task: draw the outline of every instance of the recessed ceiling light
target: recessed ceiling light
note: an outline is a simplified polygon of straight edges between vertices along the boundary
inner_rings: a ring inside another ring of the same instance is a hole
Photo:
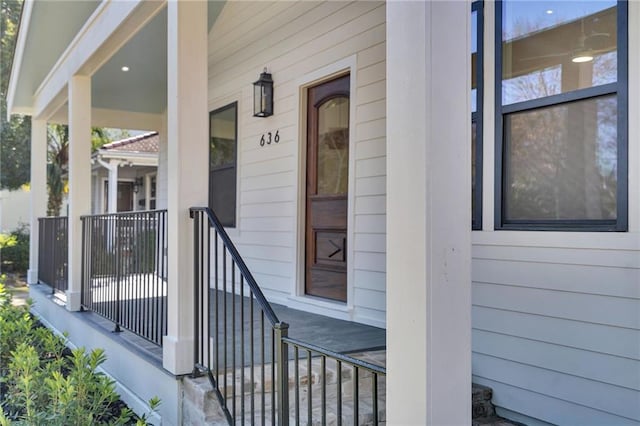
[[[127,66],[123,66],[122,68],[121,66],[121,70],[124,72],[127,72],[131,69]]]
[[[551,9],[547,9],[546,12],[546,14],[550,15],[554,13],[555,12]]]
[[[584,63],[592,61],[594,58],[592,54],[588,52],[583,52],[585,53],[580,53],[576,54],[571,58],[572,62],[577,63]]]

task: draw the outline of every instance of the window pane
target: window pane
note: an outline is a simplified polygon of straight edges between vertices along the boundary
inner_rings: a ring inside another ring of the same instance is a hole
[[[318,108],[318,140],[317,183],[317,194],[329,195],[346,194],[348,189],[349,127],[349,98],[341,97],[328,100]]]
[[[478,68],[477,59],[478,46],[477,21],[477,11],[472,11],[471,20],[471,85],[472,89],[471,96],[471,108],[472,112],[477,112],[477,72]]]
[[[472,153],[471,157],[472,165],[472,216],[473,218],[476,207],[475,203],[476,199],[476,167],[477,131],[477,126],[474,120],[471,127],[472,139]]]
[[[236,177],[235,168],[228,168],[210,172],[209,193],[209,203],[212,209],[220,221],[225,226],[235,226],[236,206]]]
[[[237,103],[210,113],[210,160],[209,183],[209,205],[224,226],[235,226],[236,208],[236,179],[237,123],[236,119]]]
[[[617,80],[617,72],[616,1],[595,1],[567,2],[512,0],[503,2],[503,41],[502,45],[503,69],[502,101],[504,105],[614,82]]]
[[[211,115],[210,124],[210,153],[211,169],[222,166],[235,164],[236,154],[236,107],[234,104],[232,107],[224,109]]]
[[[616,205],[617,173],[617,100],[615,94],[547,108],[516,113],[505,116],[505,214],[505,220],[615,220],[617,216]]]

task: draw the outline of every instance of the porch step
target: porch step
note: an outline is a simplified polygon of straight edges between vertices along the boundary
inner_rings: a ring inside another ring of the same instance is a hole
[[[521,423],[514,422],[497,416],[494,406],[491,401],[492,397],[492,389],[489,387],[477,384],[472,384],[472,426],[526,426]]]
[[[486,386],[476,384],[472,384],[472,420],[495,416],[495,408],[491,402],[492,396],[492,389]]]
[[[184,409],[186,415],[197,424],[200,419],[208,424],[224,424],[226,421],[208,379],[201,377],[197,379],[186,379]],[[520,423],[507,420],[496,415],[495,409],[492,403],[492,389],[478,384],[472,384],[472,426],[525,426]],[[310,423],[306,422],[308,401],[307,396],[307,381],[306,370],[301,370],[299,374],[300,386],[300,400],[299,413],[301,425],[313,425],[321,423],[315,420],[320,418],[320,399],[322,376],[313,371],[311,375],[313,398],[312,408],[314,421]],[[236,407],[238,416],[244,410],[244,421],[250,423],[251,415],[250,409],[252,397],[258,407],[262,396],[263,383],[256,376],[254,381],[250,380],[250,369],[245,369],[244,379],[247,389],[253,389],[253,395],[247,393],[236,396]],[[344,369],[342,373],[344,398],[343,399],[342,424],[353,424],[353,402],[350,398],[352,383],[351,370]],[[265,375],[264,391],[266,424],[271,424],[271,394],[272,386],[269,371]],[[360,401],[359,425],[373,425],[372,407],[369,401]],[[295,384],[294,373],[291,369],[289,374],[290,424],[296,424],[295,411]],[[380,384],[381,401],[378,408],[379,424],[386,424],[385,399],[386,389],[383,380]],[[233,382],[235,382],[237,391],[240,388],[238,371],[227,374],[227,395],[233,395]],[[328,362],[325,379],[328,385],[334,384],[338,375],[335,369]],[[359,379],[362,396],[370,393],[369,376],[363,375]],[[327,406],[326,424],[331,425],[337,424],[335,407]],[[335,389],[330,385],[327,389],[327,401],[335,400]],[[258,411],[254,415],[254,420],[260,424],[262,413]],[[230,409],[233,403],[233,398],[228,398],[227,403]],[[317,360],[313,360],[312,369],[317,370]]]

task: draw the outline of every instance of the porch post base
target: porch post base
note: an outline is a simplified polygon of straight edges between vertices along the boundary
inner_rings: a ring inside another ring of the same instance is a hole
[[[168,336],[163,336],[163,366],[166,370],[175,375],[191,374],[194,364],[193,360],[194,342],[193,338],[181,338],[166,335]]]
[[[81,293],[76,291],[66,290],[66,309],[71,312],[80,311],[81,305]]]
[[[39,283],[38,276],[38,269],[29,269],[27,273],[27,282],[29,285],[33,284],[37,284]]]

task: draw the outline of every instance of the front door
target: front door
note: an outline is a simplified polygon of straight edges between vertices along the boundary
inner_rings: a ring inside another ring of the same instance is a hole
[[[349,93],[350,79],[347,75],[308,89],[307,124],[306,226],[306,265],[305,288],[306,294],[346,302],[347,298],[347,258],[346,254],[347,230],[347,211],[349,163]]]

